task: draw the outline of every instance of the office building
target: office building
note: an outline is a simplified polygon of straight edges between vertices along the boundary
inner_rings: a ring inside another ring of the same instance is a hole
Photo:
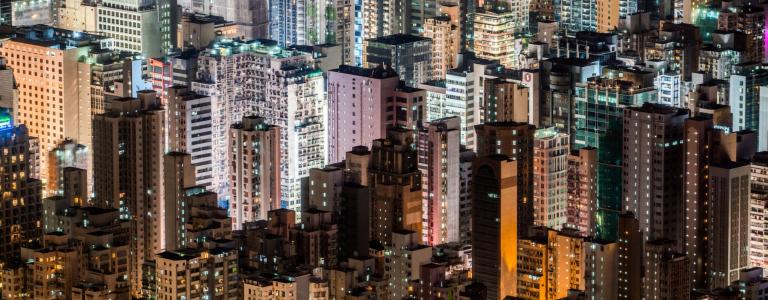
[[[508,295],[516,295],[517,289],[518,265],[517,261],[518,249],[518,213],[520,200],[518,196],[518,181],[513,179],[518,176],[518,162],[503,155],[494,155],[483,157],[477,157],[473,163],[473,181],[472,185],[473,201],[472,220],[473,278],[484,285],[487,290],[487,299],[503,299]]]
[[[161,20],[160,9],[157,5],[159,1],[147,0],[131,0],[127,1],[115,0],[106,0],[98,4],[96,10],[98,32],[103,34],[107,37],[114,39],[114,49],[131,52],[139,53],[146,57],[156,57],[163,53],[164,40],[169,41],[170,36],[164,38],[163,34],[170,35],[171,29],[162,28],[162,24],[158,24]],[[175,34],[175,23],[168,22],[165,26],[172,25]],[[168,11],[175,11],[165,7],[164,14]]]
[[[8,58],[7,67],[12,68],[18,91],[18,111],[14,112],[17,117],[16,122],[27,127],[30,135],[38,138],[40,149],[40,179],[46,182],[49,177],[49,152],[65,139],[73,139],[91,149],[91,101],[85,90],[91,87],[76,84],[80,75],[79,59],[91,51],[109,47],[111,41],[98,36],[57,29],[45,26],[16,28],[12,37],[0,46],[0,56]],[[49,72],[38,72],[48,67]],[[60,74],[60,76],[51,76],[47,74]]]
[[[373,68],[378,66],[382,66],[391,68],[400,76],[400,80],[404,81],[407,86],[412,87],[416,87],[421,83],[434,79],[432,66],[432,40],[424,37],[404,34],[394,34],[366,40],[364,45],[365,49],[365,54],[363,60],[363,66],[367,68]]]
[[[709,180],[710,210],[710,220],[709,224],[711,235],[709,241],[712,251],[711,255],[707,257],[710,270],[708,281],[710,287],[722,287],[738,279],[741,270],[749,266],[749,208],[750,186],[750,168],[749,164],[734,162],[725,162],[710,166]]]
[[[622,171],[621,154],[623,148],[613,141],[622,137],[623,111],[626,107],[639,106],[646,102],[652,102],[656,97],[656,90],[645,83],[620,80],[609,80],[602,78],[595,78],[584,84],[576,84],[575,100],[576,112],[575,128],[576,138],[572,148],[579,149],[588,145],[597,148],[598,155],[597,178],[597,214],[595,227],[599,238],[610,240],[616,240],[618,216],[616,212],[621,210],[622,204],[622,185],[620,181]],[[591,110],[598,113],[586,113]]]
[[[518,235],[526,232],[527,228],[534,224],[534,198],[533,194],[534,178],[533,163],[535,126],[529,124],[512,122],[502,122],[500,123],[488,123],[477,125],[475,129],[477,137],[477,147],[475,151],[478,157],[483,157],[493,155],[504,155],[517,162],[515,171],[516,189],[516,214]],[[473,167],[473,171],[477,171],[477,169]]]

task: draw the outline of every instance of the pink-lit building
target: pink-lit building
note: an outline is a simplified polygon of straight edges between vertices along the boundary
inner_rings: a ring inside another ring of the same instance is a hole
[[[386,133],[386,108],[388,101],[394,102],[395,92],[399,83],[399,77],[394,71],[381,68],[370,69],[343,65],[337,69],[329,71],[327,88],[328,98],[328,143],[329,163],[335,163],[344,159],[347,151],[351,151],[354,146],[363,145],[370,147],[373,140],[384,137]]]
[[[460,211],[460,172],[459,168],[460,142],[460,126],[461,122],[459,117],[454,116],[442,119],[435,120],[425,125],[419,132],[419,170],[421,171],[423,206],[423,241],[429,245],[436,245],[459,241],[460,235],[459,219]]]
[[[566,226],[578,230],[581,235],[586,236],[595,235],[594,231],[597,195],[597,149],[592,147],[584,147],[570,153],[568,157],[568,187],[567,221]]]

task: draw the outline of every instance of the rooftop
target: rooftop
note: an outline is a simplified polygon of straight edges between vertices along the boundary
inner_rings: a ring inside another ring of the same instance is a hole
[[[385,44],[394,45],[400,45],[429,40],[428,38],[413,35],[403,34],[396,34],[392,35],[384,36],[373,39],[368,40],[372,41]]]
[[[329,71],[333,72],[366,77],[371,78],[382,79],[396,77],[398,77],[398,75],[393,69],[389,68],[385,68],[381,65],[375,68],[366,68],[354,66],[345,65],[341,65],[336,69]]]

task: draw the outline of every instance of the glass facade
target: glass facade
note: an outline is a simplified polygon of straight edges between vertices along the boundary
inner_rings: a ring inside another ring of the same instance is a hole
[[[626,107],[643,105],[643,103],[656,101],[657,90],[648,88],[634,90],[625,86],[618,86],[592,82],[586,85],[578,85],[575,90],[575,127],[576,136],[574,148],[578,149],[587,146],[596,147],[598,152],[597,189],[597,236],[602,239],[609,240],[616,240],[618,231],[618,220],[621,209],[622,189],[622,135],[623,111]]]

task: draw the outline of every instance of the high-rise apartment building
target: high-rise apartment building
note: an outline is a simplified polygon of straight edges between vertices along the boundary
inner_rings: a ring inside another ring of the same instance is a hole
[[[576,229],[583,236],[594,236],[595,232],[594,226],[596,222],[595,218],[597,206],[597,149],[593,147],[584,147],[577,150],[573,150],[568,156],[567,185],[566,227]]]
[[[623,146],[622,187],[623,201],[622,210],[634,212],[646,239],[653,240],[665,238],[673,241],[682,246],[685,226],[683,201],[685,192],[680,188],[684,183],[684,166],[680,163],[684,157],[684,123],[688,115],[687,110],[657,104],[645,103],[640,107],[632,107],[624,110],[623,119],[624,141]]]
[[[618,267],[619,243],[585,239],[584,244],[585,259],[584,266],[584,270],[585,294],[589,297],[594,297],[594,299],[618,299]]]
[[[49,152],[65,139],[73,139],[91,149],[91,100],[88,94],[91,86],[78,84],[78,80],[81,75],[79,65],[80,58],[87,55],[90,51],[109,47],[112,41],[99,36],[57,29],[45,26],[17,28],[13,37],[3,42],[0,48],[0,56],[7,58],[7,66],[11,68],[18,88],[18,111],[13,113],[17,116],[16,122],[27,127],[30,135],[38,138],[40,149],[40,179],[46,182],[49,176]]]
[[[281,131],[279,127],[267,124],[263,118],[252,116],[246,116],[240,122],[232,125],[229,136],[229,148],[227,157],[229,162],[230,200],[229,205],[230,215],[233,219],[233,229],[237,230],[241,228],[244,223],[267,219],[267,212],[281,207],[280,197],[281,189]]]
[[[642,261],[644,253],[642,247],[637,247],[643,243],[643,233],[639,226],[639,222],[631,212],[626,212],[619,215],[617,227],[618,229],[617,239],[618,249],[618,299],[628,299],[637,300],[642,299],[643,273],[642,275],[643,265],[637,262]]]
[[[476,156],[474,152],[463,148],[459,155],[459,203],[460,207],[459,212],[459,236],[461,244],[471,245],[472,211],[472,165]]]
[[[520,20],[517,20],[514,13],[502,8],[490,8],[488,9],[478,9],[474,16],[474,52],[478,58],[498,61],[501,64],[506,67],[513,67],[514,55],[514,35],[515,31],[518,27]]]
[[[530,89],[508,78],[488,78],[484,80],[483,101],[484,110],[483,115],[485,122],[516,122],[529,123],[531,115],[538,115],[538,112],[532,110],[529,104],[529,97]]]
[[[418,154],[413,132],[405,129],[394,128],[387,131],[387,138],[374,140],[368,168],[368,185],[370,189],[371,213],[371,239],[379,242],[386,246],[392,244],[392,232],[399,230],[408,230],[416,232],[422,232],[422,219],[423,211],[422,198],[421,175],[418,168]]]
[[[461,143],[468,148],[474,149],[475,143],[474,126],[480,123],[479,99],[475,98],[475,73],[481,70],[474,71],[474,68],[466,66],[459,69],[453,69],[448,71],[445,82],[446,88],[445,104],[441,106],[440,117],[457,116],[461,117]]]
[[[184,249],[162,252],[157,255],[157,299],[204,299],[218,298],[223,299],[236,299],[240,297],[239,278],[237,263],[237,250],[220,247],[211,249]]]
[[[337,69],[329,71],[327,88],[328,98],[328,122],[327,120],[329,163],[335,163],[341,161],[352,148],[359,145],[370,146],[373,139],[385,137],[387,127],[386,116],[388,103],[392,102],[395,91],[399,84],[399,77],[394,71],[381,66],[371,69],[342,65]]]
[[[179,249],[200,247],[211,241],[231,239],[232,224],[226,209],[218,207],[216,194],[206,190],[205,186],[195,186],[194,167],[191,161],[191,155],[179,152],[169,152],[164,157],[164,195],[163,204],[164,222],[159,229],[165,237],[165,249],[170,251]]]
[[[386,257],[385,277],[389,279],[389,284],[387,291],[394,299],[407,298],[418,284],[421,278],[420,274],[421,266],[431,262],[433,248],[419,243],[420,237],[420,233],[406,230],[396,230],[392,235],[392,245],[388,249]]]
[[[526,123],[504,122],[488,123],[477,125],[475,129],[477,137],[477,146],[475,150],[478,157],[493,155],[504,155],[517,162],[515,171],[516,189],[516,214],[518,234],[524,234],[530,226],[534,225],[534,199],[533,195],[534,175],[533,169],[534,157],[534,140],[535,126]],[[473,165],[473,172],[477,170]]]
[[[448,70],[458,67],[457,63],[459,51],[462,49],[460,31],[454,20],[448,15],[444,15],[425,19],[424,24],[423,36],[432,40],[432,65],[433,77],[438,80],[445,80]]]
[[[586,285],[585,278],[586,264],[584,238],[579,236],[575,231],[567,229],[562,231],[550,230],[547,230],[547,274],[546,278],[547,282],[547,295],[556,299],[561,299],[567,297],[572,290],[584,290]],[[610,270],[602,270],[607,272]]]
[[[192,85],[192,91],[212,97],[212,126],[213,130],[212,147],[214,182],[215,190],[220,196],[228,194],[229,167],[226,162],[228,130],[232,124],[241,120],[248,113],[262,117],[269,124],[281,127],[281,206],[299,210],[301,206],[301,180],[309,175],[309,169],[325,166],[326,149],[324,80],[321,70],[316,69],[311,54],[277,47],[271,42],[262,40],[252,41],[225,40],[202,52],[199,57],[197,79]],[[259,67],[254,69],[253,62]]]
[[[568,221],[569,197],[568,190],[569,155],[570,151],[568,134],[559,133],[552,128],[537,129],[534,135],[533,154],[533,190],[534,224],[560,230]]]
[[[690,269],[690,260],[686,255],[678,253],[674,249],[678,248],[677,242],[665,239],[652,240],[645,243],[645,252],[643,260],[645,270],[643,281],[643,299],[687,299],[691,297],[691,274],[688,270]]]
[[[399,75],[401,80],[409,87],[417,87],[419,83],[427,82],[433,79],[432,50],[432,40],[425,37],[403,34],[393,34],[366,40],[364,45],[365,51],[365,55],[363,59],[363,66],[369,68],[380,66],[391,68]]]
[[[214,1],[192,0],[177,0],[179,5],[183,10],[198,14],[218,16],[235,24],[237,28],[237,35],[246,39],[265,39],[270,38],[270,17],[272,9],[270,9],[270,2],[263,0],[224,0]],[[282,15],[275,12],[275,15],[288,19],[292,15]],[[276,36],[271,38],[278,39]]]
[[[422,176],[422,190],[424,219],[423,232],[423,240],[429,245],[436,245],[459,241],[460,233],[460,226],[454,226],[460,223],[460,171],[458,162],[460,158],[459,128],[460,124],[459,116],[430,121],[419,133],[418,148],[418,163]]]
[[[519,204],[518,181],[514,179],[520,174],[517,168],[519,162],[502,155],[494,155],[483,157],[477,157],[473,163],[472,204],[472,220],[473,278],[484,285],[487,290],[487,299],[503,299],[509,295],[516,295],[517,291],[518,253],[518,218]]]
[[[683,80],[687,81],[691,79],[691,74],[698,70],[699,56],[702,40],[699,28],[691,24],[679,24],[668,22],[662,22],[657,37],[649,39],[647,43],[644,60],[648,62],[652,67],[662,73],[681,75]]]
[[[749,266],[764,268],[768,267],[768,231],[766,225],[768,225],[768,194],[768,153],[764,152],[756,154],[751,164],[750,203],[750,229]]]
[[[39,239],[42,233],[41,222],[42,204],[41,200],[43,187],[41,181],[32,176],[34,167],[38,163],[37,152],[37,139],[31,137],[25,125],[14,126],[14,121],[9,113],[0,109],[0,191],[0,199],[6,204],[2,206],[2,217],[0,241],[0,259],[6,261],[19,256],[20,247],[29,242]]]
[[[139,98],[124,98],[114,100],[108,112],[94,116],[94,193],[96,206],[120,210],[120,218],[131,220],[131,237],[130,245],[132,253],[129,264],[131,288],[131,294],[137,295],[141,293],[143,274],[142,270],[145,262],[153,260],[155,255],[165,247],[165,238],[160,227],[163,222],[163,162],[165,131],[165,109],[159,104],[159,99],[154,91],[139,92]]]
[[[186,86],[174,86],[167,89],[167,124],[166,151],[175,151],[189,153],[192,157],[192,163],[194,167],[196,185],[206,186],[209,190],[213,190],[213,174],[212,139],[213,133],[211,117],[213,109],[210,96],[205,96],[192,92]]]
[[[149,75],[149,83],[152,89],[156,91],[165,105],[169,102],[169,92],[171,88],[178,86],[190,88],[192,81],[196,79],[197,63],[198,50],[187,50],[182,52],[166,55],[159,57],[149,58],[146,63]]]
[[[723,5],[717,16],[717,30],[729,30],[743,32],[746,36],[745,61],[756,62],[764,62],[765,56],[765,13],[764,9],[758,5],[753,5],[746,3],[732,3],[730,2]]]

